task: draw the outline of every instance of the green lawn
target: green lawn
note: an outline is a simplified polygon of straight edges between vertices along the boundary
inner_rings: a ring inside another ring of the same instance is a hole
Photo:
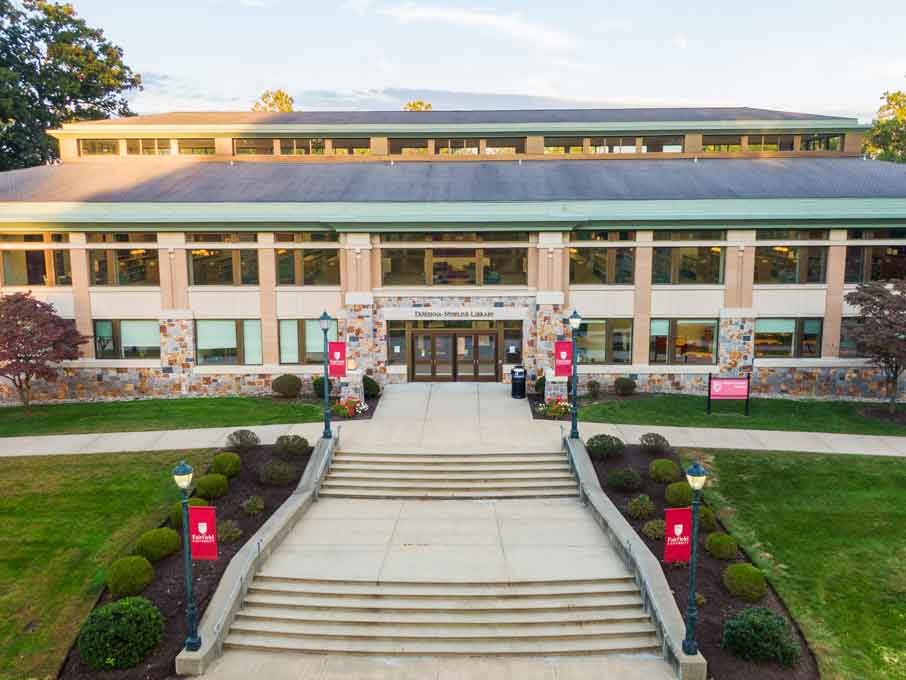
[[[210,462],[212,451],[199,450],[190,452],[129,453],[9,458],[0,459],[0,584],[0,679],[53,678],[103,586],[105,567],[128,549],[141,532],[158,525],[179,494],[170,477],[171,468],[183,457],[199,470]]]
[[[161,430],[230,426],[315,422],[323,418],[320,405],[247,397],[163,399],[120,402],[102,402],[33,406],[29,415],[20,407],[0,408],[0,437],[13,436]]]
[[[860,409],[879,405],[857,402],[777,399],[751,399],[749,418],[743,415],[744,402],[712,402],[713,415],[706,414],[706,398],[702,396],[664,394],[624,400],[612,400],[580,407],[580,420],[628,424],[674,426],[732,428],[882,435],[906,435],[906,427],[860,415]]]
[[[712,471],[713,483],[706,492],[707,500],[717,507],[724,523],[767,576],[803,630],[818,659],[825,680],[906,680],[906,460],[876,457],[782,453],[751,453],[723,451],[706,453],[705,459]],[[688,458],[692,451],[681,452]]]

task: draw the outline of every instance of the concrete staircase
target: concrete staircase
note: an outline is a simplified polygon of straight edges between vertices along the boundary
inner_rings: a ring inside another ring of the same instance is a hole
[[[320,496],[346,498],[481,499],[575,497],[578,493],[577,482],[571,470],[565,453],[480,453],[471,454],[363,453],[338,451],[321,486]]]
[[[590,580],[493,583],[381,583],[341,580],[318,580],[260,575],[255,578],[225,640],[225,648],[268,651],[401,656],[525,656],[660,653],[660,646],[636,585],[630,576]]]

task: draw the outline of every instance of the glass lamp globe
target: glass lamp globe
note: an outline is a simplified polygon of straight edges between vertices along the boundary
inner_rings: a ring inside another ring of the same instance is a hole
[[[574,330],[578,330],[580,327],[582,322],[582,318],[580,314],[574,309],[569,318],[569,323],[570,327]]]
[[[193,477],[193,468],[184,461],[181,461],[174,469],[172,473],[174,481],[177,487],[184,491],[188,490],[191,485]]]
[[[686,478],[691,488],[695,491],[701,491],[705,485],[707,477],[707,473],[704,467],[696,460],[686,471]]]
[[[331,317],[327,314],[326,309],[319,318],[319,324],[322,331],[327,331]]]

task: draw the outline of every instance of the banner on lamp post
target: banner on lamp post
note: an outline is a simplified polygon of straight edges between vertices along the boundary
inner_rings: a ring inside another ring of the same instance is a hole
[[[346,376],[346,346],[345,342],[334,341],[328,343],[329,365],[329,377],[341,378]]]
[[[572,373],[572,341],[557,341],[555,344],[555,376],[562,377],[569,377]]]
[[[189,528],[191,555],[192,559],[199,560],[216,560],[218,556],[218,550],[216,532],[216,511],[214,507],[206,506],[189,506]]]
[[[665,518],[665,540],[664,563],[685,563],[691,560],[692,509],[688,508],[667,508]]]

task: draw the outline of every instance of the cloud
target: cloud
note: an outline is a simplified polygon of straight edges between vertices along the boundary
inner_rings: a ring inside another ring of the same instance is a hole
[[[679,49],[684,50],[688,47],[688,41],[686,35],[679,33],[673,36],[672,42],[673,46]]]

